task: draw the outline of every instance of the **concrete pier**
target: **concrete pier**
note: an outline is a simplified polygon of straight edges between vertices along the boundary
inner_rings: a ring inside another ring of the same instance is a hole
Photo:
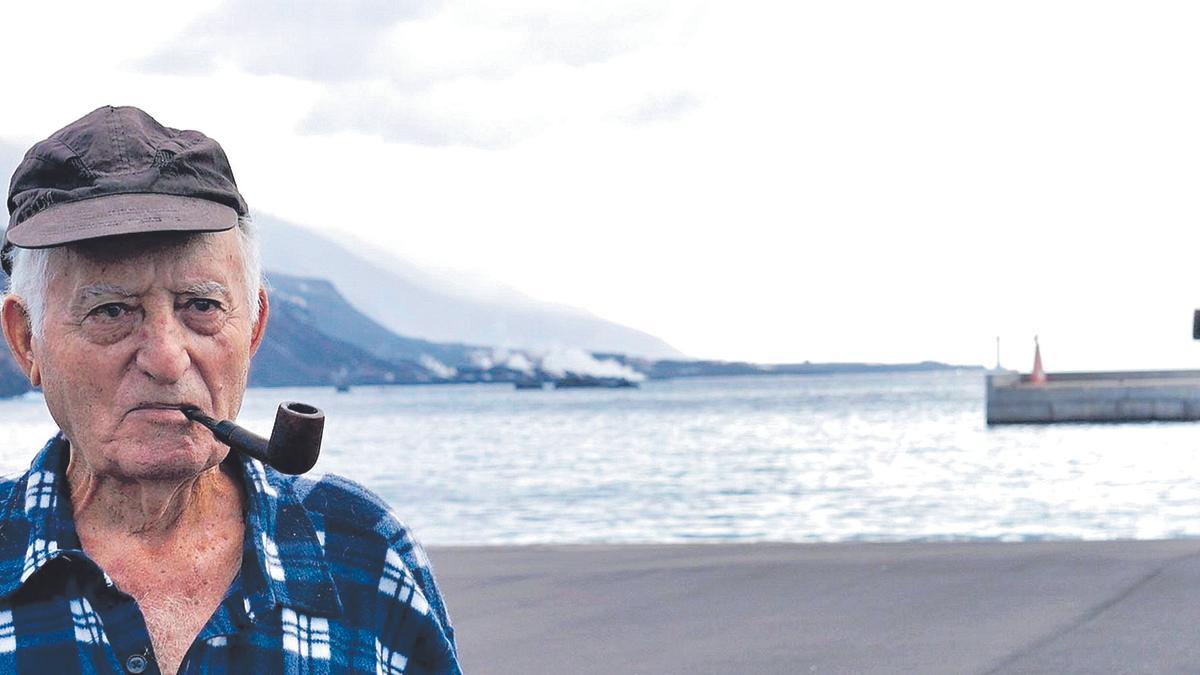
[[[757,674],[836,673],[1200,673],[1200,540],[1103,542],[687,545],[436,548],[430,552],[456,627],[464,668],[473,675],[753,673]]]
[[[1167,421],[1200,420],[1200,371],[1192,370],[1150,371],[1050,373],[1043,384],[1033,383],[1028,375],[1013,373],[987,375],[987,424],[1024,423]]]

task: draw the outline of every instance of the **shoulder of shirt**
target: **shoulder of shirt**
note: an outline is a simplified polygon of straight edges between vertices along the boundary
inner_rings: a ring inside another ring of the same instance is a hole
[[[0,475],[0,568],[12,565],[22,565],[25,555],[24,550],[28,542],[29,524],[24,507],[25,495],[29,471]]]
[[[314,515],[323,522],[325,529],[353,530],[362,535],[374,534],[382,539],[390,546],[412,544],[409,530],[395,514],[387,501],[359,483],[336,474],[327,474],[316,476],[289,476],[272,472],[274,479],[288,484],[306,511]]]
[[[8,511],[13,507],[15,498],[24,491],[24,487],[26,483],[28,472],[15,472],[0,475],[0,514],[7,515]]]
[[[386,570],[389,566],[402,567],[412,574],[425,600],[434,611],[440,623],[452,640],[453,630],[433,574],[431,563],[423,547],[397,517],[383,498],[356,482],[335,474],[316,476],[288,476],[269,470],[269,479],[277,489],[291,489],[315,525],[324,532],[326,554],[337,558],[340,547],[331,546],[335,533],[341,541],[377,542],[380,570]],[[360,549],[354,557],[360,561],[364,551]]]
[[[417,587],[415,594],[421,598],[432,615],[449,642],[449,651],[454,652],[454,628],[450,620],[427,554],[422,546],[398,518],[383,498],[356,482],[335,474],[313,477],[286,476],[272,472],[280,481],[289,485],[313,521],[321,523],[327,542],[335,532],[351,540],[372,539],[382,544],[379,561],[383,577],[381,589],[390,581],[395,589],[401,576],[407,576]],[[398,607],[415,606],[416,600],[403,600],[397,595],[392,597]],[[331,546],[326,548],[326,555],[338,556]],[[361,558],[361,551],[354,557]]]
[[[389,505],[383,498],[354,481],[335,474],[316,476],[286,476],[271,470],[270,474],[278,489],[287,484],[315,523],[325,531],[325,540],[330,542],[334,532],[350,539],[368,538],[383,543],[379,558],[380,590],[390,588],[388,607],[402,608],[404,615],[423,604],[426,609],[416,611],[429,617],[440,628],[450,660],[456,662],[455,632],[425,550],[393,512]],[[405,582],[416,586],[409,597],[404,597],[403,589]],[[326,546],[326,555],[339,555],[331,546]],[[353,557],[361,561],[362,550]]]
[[[25,497],[31,474],[36,470],[33,466],[29,468],[0,474],[0,524],[8,525],[13,520],[26,520],[25,511]],[[44,453],[48,451],[57,443],[64,442],[60,432],[47,441],[38,453]],[[48,480],[52,478],[48,474],[43,474],[41,480]]]
[[[24,499],[30,473],[29,470],[0,474],[0,522],[7,522],[15,518],[24,520]]]

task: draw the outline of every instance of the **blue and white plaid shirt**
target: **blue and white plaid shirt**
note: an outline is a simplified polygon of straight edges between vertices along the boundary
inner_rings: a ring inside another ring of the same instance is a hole
[[[193,642],[180,668],[180,673],[460,673],[452,629],[425,554],[380,499],[351,481],[330,475],[314,481],[280,474],[256,461],[233,453],[230,461],[242,477],[247,499],[246,533],[241,570],[223,601]],[[144,619],[134,599],[120,590],[82,550],[74,525],[65,472],[69,455],[69,443],[59,434],[41,450],[24,476],[0,480],[0,673],[159,673]]]

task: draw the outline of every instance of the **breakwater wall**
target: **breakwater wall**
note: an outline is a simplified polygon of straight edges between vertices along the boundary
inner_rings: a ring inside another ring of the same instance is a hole
[[[1075,422],[1115,422],[1200,420],[1200,370],[1172,370],[1168,371],[1135,371],[1048,373],[1045,383],[1034,383],[1029,375],[1014,373],[988,374],[986,382],[986,415],[988,424]]]

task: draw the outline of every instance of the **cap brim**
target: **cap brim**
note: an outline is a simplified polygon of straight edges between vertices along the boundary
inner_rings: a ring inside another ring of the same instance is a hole
[[[24,248],[45,248],[102,237],[154,232],[206,232],[229,230],[237,225],[238,215],[233,208],[207,199],[151,193],[109,195],[56,205],[29,218],[5,233],[7,243]]]

